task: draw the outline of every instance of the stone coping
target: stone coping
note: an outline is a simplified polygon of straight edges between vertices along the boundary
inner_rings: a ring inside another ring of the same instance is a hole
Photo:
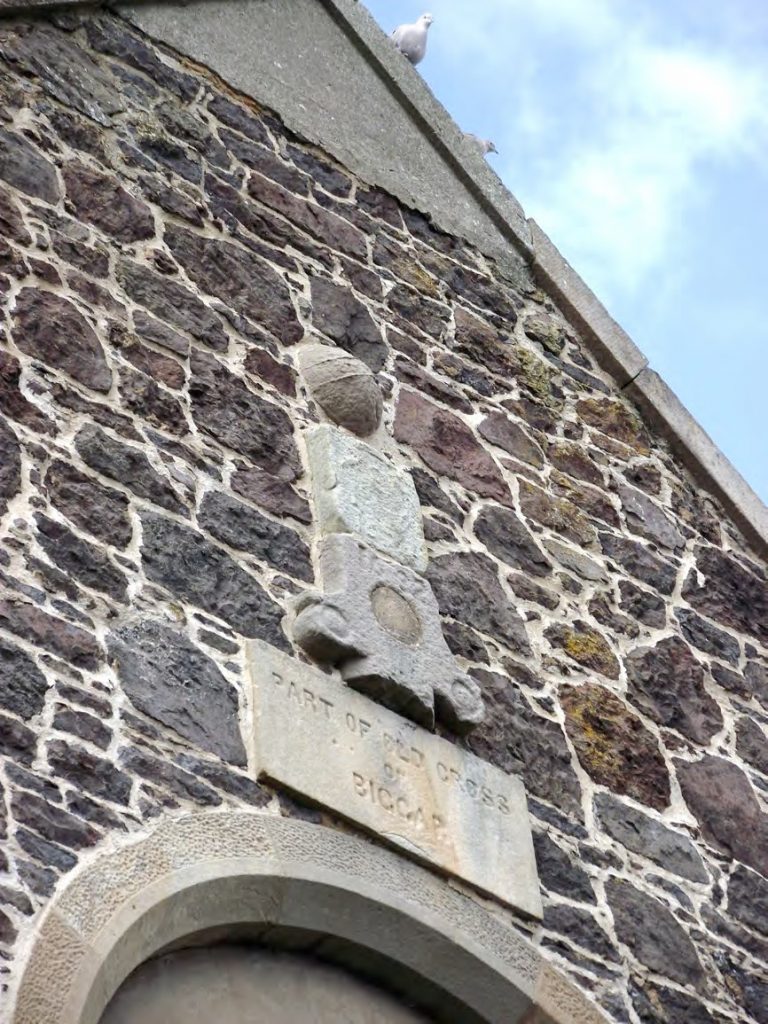
[[[254,812],[220,811],[187,815],[164,821],[153,831],[91,856],[69,879],[41,917],[8,1024],[96,1024],[113,994],[136,967],[159,952],[233,938],[306,949],[369,976],[417,1001],[438,1020],[460,1024],[606,1024],[606,1018],[575,985],[546,962],[539,950],[500,917],[422,868],[370,842],[324,827]]]
[[[252,17],[249,0],[150,0],[137,6],[121,7],[121,12],[146,33],[207,65],[233,87],[278,111],[287,125],[323,147],[372,184],[378,184],[431,217],[441,229],[459,234],[513,270],[523,260],[530,265],[536,279],[549,290],[621,389],[637,402],[703,487],[719,499],[760,556],[768,557],[768,508],[680,402],[535,221],[526,219],[522,208],[433,95],[417,71],[401,58],[359,0],[290,0],[298,13],[289,26],[285,17],[286,0],[259,0],[259,20]],[[0,0],[0,14],[87,5],[89,0]],[[294,73],[289,62],[271,61],[274,45],[264,46],[263,29],[267,22],[273,41],[301,56],[301,71]],[[366,75],[368,90],[360,88],[362,75]],[[368,96],[367,106],[360,103],[361,93]]]

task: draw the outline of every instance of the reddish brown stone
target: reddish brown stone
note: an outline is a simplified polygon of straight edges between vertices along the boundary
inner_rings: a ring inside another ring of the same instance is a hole
[[[264,471],[254,467],[239,466],[233,475],[231,483],[233,490],[262,508],[278,516],[290,516],[303,523],[311,523],[312,515],[308,501],[299,495],[290,484]]]
[[[424,394],[462,412],[471,414],[474,410],[472,403],[459,391],[430,374],[409,359],[398,357],[395,362],[394,373],[398,380],[409,385]]]
[[[128,510],[128,500],[121,492],[104,486],[65,462],[56,459],[47,471],[45,481],[49,496],[54,505],[74,523],[105,542],[121,548],[127,545],[133,535]]]
[[[178,400],[158,385],[152,377],[132,370],[126,367],[120,369],[119,382],[119,392],[125,407],[149,423],[176,435],[187,434],[189,430],[184,408]]]
[[[493,444],[515,457],[538,468],[542,468],[544,464],[544,458],[541,449],[520,426],[512,421],[501,412],[492,412],[478,425],[478,433]]]
[[[331,248],[362,259],[367,258],[367,247],[365,237],[356,227],[332,212],[328,211],[293,194],[274,182],[257,173],[251,173],[248,183],[248,192],[250,196],[284,216],[298,227]]]
[[[231,243],[201,236],[180,228],[167,228],[166,233],[167,244],[192,281],[206,292],[216,296],[236,311],[250,318],[255,323],[269,330],[284,344],[291,344],[299,340],[304,333],[291,300],[288,287],[272,267],[257,256]]]
[[[550,496],[542,489],[525,480],[520,480],[520,502],[523,513],[529,518],[543,525],[581,545],[587,545],[596,540],[596,533],[579,510],[567,500]]]
[[[185,374],[183,366],[173,359],[160,353],[142,344],[137,337],[129,332],[121,325],[115,324],[110,331],[110,342],[139,370],[176,391],[182,388],[185,382]]]
[[[20,386],[21,366],[18,360],[9,353],[0,350],[0,410],[6,415],[12,419],[42,433],[52,433],[56,429],[53,421],[43,412],[34,405],[22,394]]]
[[[93,329],[74,305],[60,296],[33,288],[24,288],[18,296],[14,313],[13,337],[18,349],[66,373],[82,384],[97,391],[108,392],[113,378],[102,347]]]
[[[583,445],[566,441],[557,441],[550,444],[548,451],[550,461],[558,469],[571,476],[597,486],[602,486],[604,482],[603,472],[590,457]]]
[[[581,420],[591,426],[631,447],[640,453],[646,455],[650,454],[650,440],[644,426],[639,418],[627,405],[622,402],[606,398],[591,398],[578,401],[576,411]]]
[[[723,721],[719,706],[704,688],[704,670],[683,640],[677,636],[662,640],[651,648],[636,648],[625,660],[629,685],[628,692],[632,701],[655,721],[666,727],[676,729],[694,742],[705,744],[722,728]]]
[[[296,375],[292,367],[275,359],[266,349],[254,347],[248,350],[245,360],[245,370],[259,380],[270,384],[283,394],[292,397],[296,395]]]
[[[584,483],[576,482],[569,477],[553,469],[551,476],[553,490],[560,497],[566,498],[588,516],[601,521],[620,529],[620,519],[616,509],[605,491]]]
[[[187,332],[214,350],[225,351],[228,347],[228,338],[217,315],[194,294],[179,284],[155,273],[144,265],[126,261],[119,262],[118,278],[127,293],[137,304],[141,305],[165,322]],[[175,351],[181,351],[177,344],[166,344]],[[145,334],[142,329],[134,316],[138,333]],[[150,318],[145,317],[146,322],[158,323]]]
[[[246,456],[258,466],[281,479],[291,481],[300,476],[301,468],[293,433],[293,425],[285,412],[276,405],[259,397],[212,356],[196,351],[191,358],[192,376],[189,388],[192,400],[192,415],[199,427],[222,443]]]
[[[620,795],[626,795],[662,811],[670,802],[670,780],[661,750],[654,736],[617,696],[597,684],[587,683],[580,686],[566,686],[561,689],[561,702],[566,714],[566,728],[582,765],[593,780]]]
[[[394,430],[394,435],[398,441],[411,445],[429,467],[439,474],[450,477],[481,496],[492,498],[508,504],[512,501],[509,491],[495,462],[481,446],[470,428],[453,414],[441,409],[414,392],[403,390],[398,401]]]
[[[683,590],[683,597],[697,610],[723,624],[751,635],[763,643],[768,643],[768,582],[751,573],[732,557],[719,550],[709,547],[696,548],[696,567],[704,578],[700,584],[695,571],[690,573]]]
[[[612,649],[603,635],[584,622],[576,621],[572,626],[560,625],[553,625],[545,631],[545,636],[553,646],[560,649],[580,665],[600,673],[611,679],[618,679],[620,668],[619,663]]]
[[[18,439],[4,419],[0,419],[0,516],[7,509],[9,501],[17,495],[22,484],[22,450],[19,445]]]
[[[128,193],[116,178],[96,171],[87,165],[77,161],[71,161],[65,165],[62,172],[66,187],[68,201],[79,218],[94,225],[106,234],[120,242],[129,244],[140,240],[152,238],[155,233],[154,219],[148,206]]]
[[[89,669],[97,668],[103,659],[102,650],[93,636],[61,619],[49,615],[35,606],[15,597],[0,600],[0,625],[9,631],[22,637],[26,640],[37,644],[76,666]]]
[[[700,824],[704,838],[717,849],[753,868],[768,878],[768,816],[761,809],[756,796],[745,773],[734,764],[722,758],[706,755],[699,761],[694,763],[677,760],[675,764],[683,796],[691,811]]]
[[[8,191],[0,188],[0,238],[9,239],[27,246],[31,241],[30,235],[24,225],[20,210]]]
[[[746,717],[741,717],[738,722],[736,730],[736,751],[745,762],[755,768],[768,777],[768,736],[758,723]]]

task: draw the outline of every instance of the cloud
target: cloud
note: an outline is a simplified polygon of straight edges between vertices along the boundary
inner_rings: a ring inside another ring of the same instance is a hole
[[[631,291],[642,286],[678,242],[684,215],[694,205],[704,203],[718,168],[744,155],[757,154],[766,137],[767,82],[720,56],[637,42],[614,57],[614,67],[595,69],[591,83],[593,115],[599,123],[561,154],[558,171],[535,184],[527,201],[531,211],[582,265],[585,274],[609,290]]]
[[[707,36],[669,18],[667,11],[618,0],[488,0],[469,6],[465,0],[434,0],[435,14],[442,31],[433,38],[498,97],[493,119],[502,123],[496,142],[502,152],[501,176],[587,279],[608,298],[636,292],[686,243],[681,230],[687,213],[706,202],[718,174],[737,159],[762,160],[768,140],[768,74],[755,53],[722,46],[722,22]]]

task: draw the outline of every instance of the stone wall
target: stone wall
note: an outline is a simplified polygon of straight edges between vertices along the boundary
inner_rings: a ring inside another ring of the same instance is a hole
[[[312,515],[303,468],[300,429],[318,418],[296,374],[296,348],[307,339],[340,345],[377,372],[400,462],[411,470],[422,503],[433,584],[450,647],[483,687],[488,721],[462,743],[505,770],[522,774],[529,794],[546,915],[532,938],[619,1022],[768,1022],[768,576],[713,501],[700,492],[600,369],[549,298],[522,275],[510,281],[478,253],[284,131],[278,118],[227,92],[226,85],[151,45],[114,16],[88,14],[0,24],[0,681],[1,824],[0,967],[11,985],[13,956],[28,949],[38,912],[78,861],[168,815],[220,805],[337,823],[248,777],[243,638],[256,637],[290,651],[282,620],[287,600],[312,582]]]

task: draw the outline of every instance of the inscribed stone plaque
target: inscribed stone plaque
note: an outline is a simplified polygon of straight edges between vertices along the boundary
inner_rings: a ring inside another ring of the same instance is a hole
[[[463,880],[532,917],[541,917],[542,907],[523,782],[378,705],[334,679],[256,640],[249,644],[250,673],[252,682],[257,775],[282,785],[372,831],[409,854]]]
[[[373,447],[334,427],[319,424],[306,431],[306,440],[316,517],[321,534],[350,533],[369,543],[375,549],[420,572],[426,571],[427,559],[420,505],[412,478]]]

